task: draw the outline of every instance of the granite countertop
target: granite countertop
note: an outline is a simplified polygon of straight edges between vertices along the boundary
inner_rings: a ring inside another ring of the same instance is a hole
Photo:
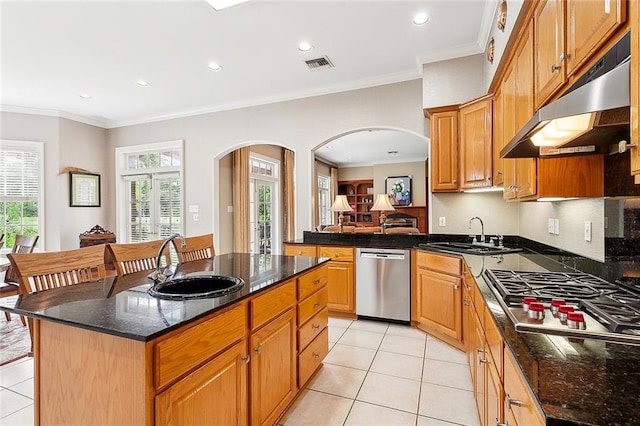
[[[575,272],[572,267],[547,255],[540,254],[525,248],[523,252],[496,256],[463,255],[489,308],[502,334],[505,344],[515,356],[546,417],[547,425],[640,425],[640,346],[607,342],[595,339],[571,340],[566,337],[516,331],[482,274],[485,269],[496,269],[563,272]],[[613,265],[603,263],[601,268],[604,275],[617,268]]]
[[[190,300],[165,300],[150,296],[147,292],[153,283],[147,276],[152,271],[145,271],[118,277],[109,277],[103,281],[49,290],[15,298],[9,303],[5,297],[2,302],[2,309],[11,312],[140,341],[149,341],[183,325],[250,296],[326,262],[327,258],[299,257],[276,255],[255,255],[239,253],[216,255],[214,258],[179,264],[176,270],[176,276],[197,271],[209,271],[218,275],[234,276],[243,279],[245,284],[239,291],[222,297]]]

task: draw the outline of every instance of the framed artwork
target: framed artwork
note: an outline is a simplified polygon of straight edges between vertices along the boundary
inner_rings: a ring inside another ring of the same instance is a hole
[[[74,172],[70,172],[70,207],[101,207],[100,186],[100,174],[95,174]]]
[[[389,197],[392,205],[397,206],[407,206],[411,204],[411,176],[394,176],[385,178],[385,192]]]

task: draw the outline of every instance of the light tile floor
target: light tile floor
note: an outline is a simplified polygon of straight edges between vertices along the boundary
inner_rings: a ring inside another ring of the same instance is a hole
[[[280,421],[282,425],[395,425],[440,426],[456,424],[470,426],[479,424],[471,387],[469,368],[464,354],[440,341],[408,326],[372,321],[354,321],[337,318],[329,318],[329,337],[330,351],[322,368]],[[0,368],[0,425],[7,426],[33,425],[34,414],[33,397],[33,358],[24,358]]]

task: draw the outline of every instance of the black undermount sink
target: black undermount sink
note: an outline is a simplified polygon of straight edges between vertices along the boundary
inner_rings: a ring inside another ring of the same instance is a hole
[[[192,299],[213,298],[222,296],[233,293],[241,289],[244,284],[243,280],[239,278],[231,276],[212,275],[211,273],[192,273],[176,278],[172,278],[163,282],[159,282],[152,286],[148,291],[150,295],[161,299],[178,300]]]
[[[464,254],[485,255],[493,255],[511,253],[522,251],[522,248],[516,248],[502,247],[491,245],[487,245],[459,242],[433,242],[429,243],[424,243],[419,245],[420,248],[451,252]]]

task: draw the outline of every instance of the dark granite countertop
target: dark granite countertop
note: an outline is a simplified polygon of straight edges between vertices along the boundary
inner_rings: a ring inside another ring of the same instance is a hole
[[[147,292],[153,283],[147,276],[151,270],[118,277],[109,277],[103,281],[56,289],[15,298],[9,303],[10,298],[2,299],[2,309],[11,312],[140,341],[149,341],[172,330],[302,273],[327,261],[327,258],[299,257],[276,255],[254,255],[238,253],[216,255],[213,259],[202,260],[179,264],[175,276],[197,271],[210,271],[218,275],[230,275],[243,279],[245,284],[238,292],[221,297],[191,300],[164,300],[150,296]]]
[[[469,267],[502,334],[505,344],[515,356],[528,383],[545,415],[548,425],[640,425],[640,346],[606,342],[594,339],[572,340],[566,337],[516,331],[482,275],[484,269],[506,269],[532,271],[575,272],[573,266],[577,264],[590,265],[591,271],[585,271],[608,278],[608,274],[626,269],[621,265],[615,265],[611,262],[600,263],[600,268],[595,267],[590,261],[544,255],[525,248],[523,252],[498,256],[486,256],[464,255],[464,259]]]

